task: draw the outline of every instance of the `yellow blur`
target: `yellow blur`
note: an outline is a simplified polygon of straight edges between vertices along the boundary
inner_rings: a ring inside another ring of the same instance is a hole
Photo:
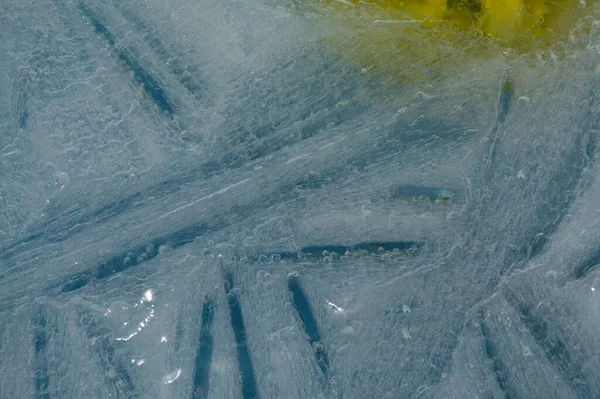
[[[556,53],[564,50],[572,42],[574,30],[579,35],[590,26],[584,23],[586,17],[596,21],[598,0],[537,0],[310,0],[308,4],[318,13],[321,30],[335,51],[351,61],[365,72],[379,76],[389,83],[408,83],[412,86],[436,81],[442,78],[471,71],[476,60],[488,62],[488,68],[501,70],[504,66],[503,55],[509,58],[530,59],[556,58]]]
[[[577,21],[586,15],[595,3],[595,0],[560,0],[326,0],[324,4],[332,5],[339,10],[348,6],[360,9],[364,16],[378,14],[390,18],[388,22],[421,22],[425,28],[444,23],[452,24],[460,30],[479,32],[488,37],[518,46],[531,44],[533,38],[548,37],[554,40],[564,35],[568,29],[572,29]]]

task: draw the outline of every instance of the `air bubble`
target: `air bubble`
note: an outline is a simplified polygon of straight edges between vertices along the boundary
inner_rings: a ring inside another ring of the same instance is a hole
[[[323,345],[319,342],[315,342],[314,344],[313,342],[313,349],[316,354],[320,354],[323,353],[324,349]]]
[[[269,263],[269,259],[266,255],[262,254],[258,257],[258,262],[262,264],[264,264]]]
[[[259,283],[265,286],[270,286],[273,282],[273,277],[270,273],[263,270],[261,270],[257,272],[257,279]]]
[[[426,93],[422,91],[418,91],[415,95],[415,99],[418,101],[422,101],[426,100],[430,98]]]
[[[159,245],[158,253],[161,254],[162,254],[168,251],[171,248],[167,245],[161,245],[160,247]]]

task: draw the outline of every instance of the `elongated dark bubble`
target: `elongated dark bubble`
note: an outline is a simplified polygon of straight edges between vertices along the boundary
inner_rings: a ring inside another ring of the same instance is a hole
[[[60,292],[65,293],[75,291],[84,287],[93,279],[93,271],[89,270],[84,272],[78,273],[71,276],[63,282],[61,287]]]
[[[142,20],[133,13],[126,9],[128,5],[118,1],[113,1],[114,4],[133,25],[140,31],[151,49],[155,52],[160,59],[166,61],[166,66],[174,77],[181,83],[184,88],[198,100],[205,100],[206,84],[200,81],[197,76],[198,72],[194,67],[184,66],[180,58],[171,54],[163,43],[153,32],[153,28],[147,23]]]
[[[113,34],[109,31],[96,14],[88,7],[84,4],[80,2],[80,9],[83,14],[89,19],[97,33],[103,36],[110,46],[114,47],[116,43],[116,39]]]
[[[571,279],[580,279],[584,278],[588,275],[594,270],[598,269],[600,265],[600,250],[597,250],[590,256],[584,261],[575,267],[571,273]]]
[[[35,399],[50,399],[51,397],[49,390],[50,380],[48,365],[48,356],[47,352],[49,340],[49,332],[47,328],[47,320],[44,311],[40,306],[33,312],[35,313],[32,322],[33,326],[34,338],[35,386]]]
[[[133,74],[136,81],[161,110],[170,115],[174,114],[174,110],[166,93],[161,87],[157,79],[149,73],[147,69],[142,66],[139,61],[140,57],[131,51],[126,51],[126,49],[120,49],[116,47],[117,39],[108,29],[100,19],[90,8],[83,4],[79,4],[82,12],[91,22],[94,28],[98,34],[102,35],[107,42],[117,53],[119,58]]]
[[[424,244],[414,241],[394,241],[390,242],[367,242],[344,246],[340,245],[306,246],[299,251],[299,259],[308,260],[322,260],[326,257],[331,260],[339,260],[341,256],[347,255],[354,256],[363,254],[370,255],[381,255],[387,252],[394,252],[406,254],[415,254]]]
[[[488,134],[490,142],[489,152],[484,162],[484,175],[489,180],[488,170],[496,163],[497,147],[502,133],[502,129],[508,115],[514,92],[514,85],[510,75],[511,69],[507,68],[502,75],[499,89],[499,93],[494,123]]]
[[[238,253],[234,257],[235,260],[243,260],[249,263],[259,262],[260,263],[266,263],[284,261],[296,262],[317,261],[325,261],[334,262],[354,257],[371,256],[382,258],[388,255],[418,255],[425,245],[424,243],[415,241],[391,241],[389,242],[369,242],[347,245],[323,245],[302,247],[299,251],[290,251],[243,254]]]
[[[239,370],[241,378],[242,390],[242,395],[244,399],[259,398],[256,387],[255,375],[251,356],[248,349],[245,325],[241,307],[234,284],[233,275],[229,272],[225,272],[223,277],[224,279],[224,286],[227,297],[227,301],[230,315],[231,325],[234,334],[238,356]]]
[[[314,246],[304,247],[299,251],[303,256],[307,258],[317,258],[315,259],[323,258],[326,254],[330,253],[334,253],[339,255],[343,255],[347,251],[351,248],[350,247],[341,245],[325,245],[321,246]]]
[[[513,99],[514,95],[514,84],[512,80],[510,75],[511,71],[507,69],[504,74],[501,81],[497,112],[496,118],[499,125],[503,124],[508,116]]]
[[[27,107],[26,100],[25,98],[21,98],[19,103],[18,106],[19,111],[17,116],[18,126],[20,129],[24,129],[27,125],[27,124],[29,117],[29,113]]]
[[[201,318],[201,325],[198,342],[196,349],[196,354],[194,368],[193,388],[191,398],[194,399],[208,398],[210,373],[213,349],[213,334],[212,327],[215,311],[216,304],[214,299],[207,297],[204,301]]]
[[[510,385],[510,377],[508,370],[501,357],[501,351],[498,350],[497,345],[494,339],[492,331],[485,320],[485,315],[483,311],[479,313],[479,321],[482,337],[483,335],[485,353],[492,362],[492,368],[497,384],[504,393],[507,399],[516,398],[514,391]]]
[[[67,278],[63,283],[60,292],[71,292],[84,287],[93,280],[100,280],[122,272],[139,265],[154,258],[160,254],[162,250],[167,248],[174,249],[179,248],[194,241],[198,237],[202,236],[208,233],[210,228],[205,224],[195,224],[174,232],[166,236],[155,239],[128,251],[122,253],[110,259],[106,262],[92,269],[77,273]]]
[[[31,88],[30,81],[28,78],[28,71],[21,71],[19,76],[15,81],[13,88],[12,99],[13,112],[16,123],[16,127],[19,129],[23,129],[27,127],[29,117],[28,100]]]
[[[131,52],[121,51],[119,53],[119,57],[133,73],[135,79],[143,90],[148,94],[160,109],[170,115],[174,114],[174,109],[166,93],[161,87],[157,79],[150,74],[138,61],[139,57]]]
[[[589,383],[581,367],[581,360],[573,356],[570,348],[563,339],[558,325],[552,326],[549,325],[551,311],[547,309],[545,305],[538,306],[528,304],[524,301],[518,301],[516,298],[508,297],[509,303],[514,306],[519,315],[521,321],[544,352],[545,356],[563,377],[567,384],[577,393],[578,397],[585,398],[600,397],[600,387],[594,386]]]
[[[365,250],[371,253],[378,253],[396,250],[402,252],[413,252],[419,249],[423,244],[419,242],[413,241],[393,241],[389,242],[371,242],[359,243],[353,246],[353,251],[360,251]]]
[[[414,198],[419,199],[424,198],[430,201],[435,201],[439,199],[450,199],[455,196],[451,191],[445,188],[441,187],[433,187],[409,185],[399,185],[394,188],[392,195],[395,198],[408,198],[406,199]]]
[[[327,374],[329,363],[328,357],[321,341],[321,338],[319,330],[309,302],[301,285],[297,274],[292,274],[288,276],[287,282],[288,288],[292,294],[293,298],[293,305],[302,323],[302,325],[308,337],[308,340],[314,351],[317,362],[319,367],[324,374]]]

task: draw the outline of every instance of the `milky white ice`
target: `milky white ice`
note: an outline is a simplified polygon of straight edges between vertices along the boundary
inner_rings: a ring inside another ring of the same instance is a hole
[[[575,55],[554,59],[469,60],[474,65],[437,85],[414,86],[371,74],[320,35],[309,13],[297,2],[112,0],[1,0],[0,5],[0,399],[185,398],[600,398],[600,273],[600,166],[598,162],[598,52],[593,35]]]

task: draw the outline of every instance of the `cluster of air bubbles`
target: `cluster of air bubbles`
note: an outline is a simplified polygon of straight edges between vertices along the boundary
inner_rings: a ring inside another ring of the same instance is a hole
[[[153,300],[153,295],[152,290],[147,290],[143,295],[133,306],[133,309],[143,305],[146,305],[148,313],[138,324],[133,332],[126,336],[116,338],[117,341],[129,341],[143,331],[144,328],[146,328],[155,316],[154,304],[150,304]],[[128,322],[124,322],[123,325],[128,327]],[[123,307],[123,310],[128,310],[128,307]],[[110,308],[105,314],[110,313]]]

